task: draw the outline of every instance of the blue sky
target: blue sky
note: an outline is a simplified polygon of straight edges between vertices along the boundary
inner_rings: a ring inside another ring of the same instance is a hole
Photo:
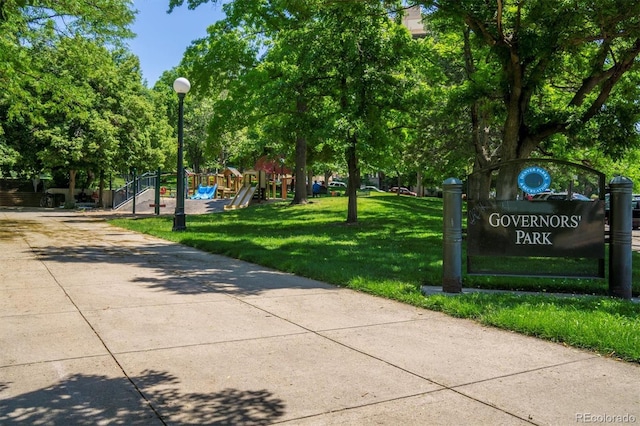
[[[222,1],[215,5],[211,3],[202,5],[194,10],[190,10],[184,5],[175,9],[171,14],[167,14],[169,0],[134,0],[134,6],[139,11],[132,29],[137,35],[136,39],[129,40],[129,46],[132,52],[139,57],[143,75],[148,87],[152,87],[163,72],[178,65],[186,49],[193,40],[206,36],[206,30],[208,26],[224,17],[222,9]]]

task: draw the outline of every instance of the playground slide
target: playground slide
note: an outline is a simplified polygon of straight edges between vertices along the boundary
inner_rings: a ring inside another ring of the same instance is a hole
[[[217,188],[217,184],[213,185],[215,186],[209,186],[208,185],[205,196],[204,195],[202,199],[211,199],[215,197],[216,192]]]
[[[192,199],[200,199],[205,200],[214,198],[216,192],[217,186],[217,184],[213,186],[207,186],[199,185],[197,192],[190,198]]]
[[[192,194],[191,199],[201,199],[201,196],[204,194],[205,190],[206,187],[199,185],[197,192],[193,195]]]
[[[235,209],[239,208],[243,208],[248,206],[257,188],[258,187],[252,186],[247,186],[241,188],[228,205],[224,206],[225,210]]]

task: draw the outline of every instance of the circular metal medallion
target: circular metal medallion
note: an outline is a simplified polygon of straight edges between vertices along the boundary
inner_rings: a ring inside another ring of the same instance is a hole
[[[545,169],[538,166],[534,166],[523,169],[518,176],[518,185],[521,190],[529,194],[537,194],[548,190],[551,183],[551,178],[549,173]]]

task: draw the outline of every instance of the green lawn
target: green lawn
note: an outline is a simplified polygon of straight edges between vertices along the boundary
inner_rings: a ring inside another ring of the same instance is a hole
[[[304,206],[292,206],[284,201],[203,216],[187,216],[187,232],[172,232],[172,217],[159,217],[111,220],[115,225],[156,236],[211,252],[248,261],[303,276],[397,300],[460,317],[470,318],[482,323],[580,347],[640,363],[640,304],[607,298],[607,280],[581,279],[464,276],[464,287],[588,294],[593,296],[557,297],[546,295],[476,294],[423,296],[420,291],[422,285],[442,286],[442,199],[401,197],[390,194],[373,193],[358,200],[358,225],[345,225],[347,197],[321,197]],[[640,254],[633,252],[633,294],[640,295]]]

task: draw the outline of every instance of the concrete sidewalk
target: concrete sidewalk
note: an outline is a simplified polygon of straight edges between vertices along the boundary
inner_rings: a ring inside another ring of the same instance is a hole
[[[0,210],[0,425],[71,424],[175,425],[208,424],[264,425],[276,423],[302,425],[344,424],[429,425],[510,425],[527,424],[566,425],[584,423],[640,423],[640,366],[504,331],[279,272],[111,227],[96,216],[66,211],[32,211]]]

